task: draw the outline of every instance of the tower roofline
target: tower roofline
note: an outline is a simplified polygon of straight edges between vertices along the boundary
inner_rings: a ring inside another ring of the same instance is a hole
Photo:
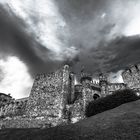
[[[88,76],[83,76],[85,77],[81,77],[80,81],[81,83],[85,80],[87,80],[92,81],[92,77]]]

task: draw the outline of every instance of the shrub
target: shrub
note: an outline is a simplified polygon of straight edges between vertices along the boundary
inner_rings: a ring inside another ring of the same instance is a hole
[[[92,116],[105,111],[111,109],[112,109],[116,107],[121,105],[122,104],[133,101],[140,99],[140,97],[137,96],[134,91],[127,89],[123,90],[121,90],[117,91],[112,94],[105,97],[100,98],[94,101],[90,102],[86,108],[86,113],[84,114],[88,117]]]

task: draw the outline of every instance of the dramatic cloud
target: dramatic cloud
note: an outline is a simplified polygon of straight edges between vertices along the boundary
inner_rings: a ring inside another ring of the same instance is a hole
[[[0,77],[3,76],[2,80],[0,82],[0,91],[4,93],[10,93],[14,98],[18,98],[25,97],[28,95],[29,95],[33,81],[29,73],[27,68],[24,63],[19,60],[18,58],[14,57],[11,56],[4,60],[0,60],[0,69],[1,67]]]
[[[72,0],[58,0],[60,1],[52,0],[41,0],[40,2],[31,0],[26,0],[22,2],[18,0],[14,0],[10,1],[6,1],[15,14],[23,19],[28,26],[27,28],[30,32],[34,33],[35,39],[52,52],[47,57],[54,60],[61,60],[67,62],[71,64],[76,64],[76,69],[79,70],[82,65],[86,65],[87,69],[94,72],[99,70],[102,71],[108,71],[113,70],[115,66],[108,63],[115,59],[119,53],[117,47],[114,51],[110,45],[112,41],[118,39],[118,37],[123,38],[123,36],[128,36],[131,34],[137,34],[137,32],[134,33],[135,27],[133,24],[135,22],[135,25],[139,19],[138,10],[140,7],[140,2],[137,0],[133,1],[129,0],[120,0],[116,1],[106,0],[107,1],[101,0],[98,1],[94,0],[76,0],[78,1]],[[41,55],[46,61],[46,55]],[[78,66],[76,62],[79,62]],[[95,65],[99,65],[96,68]],[[75,67],[75,65],[71,66]],[[112,65],[112,67],[109,66]]]
[[[23,20],[14,15],[14,14],[8,7],[4,8],[1,5],[0,10],[0,46],[1,52],[0,50],[1,57],[6,57],[9,55],[14,55],[18,57],[28,65],[30,73],[33,74],[42,71],[48,71],[53,68],[53,64],[56,63],[50,59],[51,52],[49,50],[36,40],[33,33],[29,33],[30,31],[29,29],[27,33],[28,26]],[[6,11],[5,9],[7,8],[8,10]],[[39,67],[38,68],[38,69],[35,68]]]
[[[34,77],[36,73],[47,72],[51,71],[52,70],[58,66],[61,62],[54,61],[50,59],[49,55],[51,55],[51,53],[47,48],[42,45],[37,41],[36,40],[33,34],[28,31],[27,32],[28,27],[23,20],[14,15],[14,14],[11,10],[11,9],[6,6],[5,7],[1,6],[0,7],[0,60],[6,59],[10,56],[15,56],[19,59],[24,62],[24,63],[28,68],[30,75]],[[28,91],[25,90],[25,95],[27,95]],[[4,91],[3,90],[3,88],[1,89],[0,87],[0,92]],[[23,85],[20,87],[22,91],[22,87],[24,87],[24,85]],[[16,75],[16,71],[12,74]],[[14,63],[13,67],[15,67],[16,64]],[[25,84],[29,84],[30,86],[30,82]],[[19,95],[24,93],[22,92],[23,93],[19,93]],[[15,94],[18,92],[16,91],[15,90],[16,93]],[[1,68],[0,68],[1,70],[3,69]],[[17,83],[14,81],[13,81],[13,82]]]
[[[76,0],[60,0],[58,1],[56,0],[57,5],[58,4],[60,12],[61,12],[68,24],[70,24],[73,28],[76,27],[80,28],[81,27],[86,27],[88,32],[91,33],[94,29],[94,34],[99,32],[100,30],[104,35],[104,33],[109,36],[110,35],[118,35],[122,34],[127,36],[128,35],[135,35],[140,34],[138,27],[140,19],[139,13],[140,5],[140,1],[138,0],[116,0],[118,1],[106,0],[80,0],[74,1]],[[111,31],[107,29],[109,28],[105,28],[111,26],[112,25]],[[112,36],[110,36],[111,38],[112,40]],[[80,25],[82,25],[81,26],[77,26]],[[92,29],[90,30],[87,29]]]
[[[76,50],[74,46],[68,46],[69,32],[69,30],[65,22],[65,21],[61,15],[58,10],[58,8],[55,3],[54,0],[42,0],[38,1],[30,0],[26,0],[21,2],[20,0],[11,0],[7,2],[9,6],[16,15],[20,17],[24,20],[27,25],[28,23],[28,30],[29,28],[30,32],[33,32],[36,39],[38,41],[48,49],[51,50],[52,54],[52,55],[49,56],[51,59],[60,60],[67,58],[69,58],[75,56],[76,52]],[[71,56],[68,54],[72,52]]]

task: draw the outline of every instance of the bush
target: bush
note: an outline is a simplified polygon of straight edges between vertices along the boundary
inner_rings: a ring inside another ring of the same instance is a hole
[[[84,114],[88,117],[92,116],[105,111],[108,110],[109,110],[121,105],[122,104],[140,99],[140,97],[137,96],[134,91],[127,89],[123,90],[121,90],[117,91],[112,94],[105,97],[100,98],[94,101],[90,102],[86,108],[86,114]]]

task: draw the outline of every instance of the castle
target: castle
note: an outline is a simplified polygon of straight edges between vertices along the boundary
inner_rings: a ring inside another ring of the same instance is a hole
[[[100,74],[99,77],[98,82],[94,82],[92,76],[88,74],[83,71],[81,73],[80,82],[79,84],[75,84],[75,74],[71,72],[70,68],[67,64],[62,68],[54,72],[47,74],[38,74],[35,78],[31,92],[29,97],[27,98],[16,100],[16,102],[23,103],[23,107],[21,104],[21,108],[16,112],[20,112],[19,114],[25,118],[31,120],[31,118],[33,118],[42,121],[42,120],[46,122],[49,126],[56,126],[62,124],[74,123],[77,122],[82,119],[86,118],[85,113],[88,103],[100,97],[103,97],[113,93],[114,91],[121,90],[128,88],[135,90],[139,95],[140,91],[140,64],[138,64],[130,67],[130,68],[123,71],[122,75],[124,82],[125,83],[112,83],[108,82],[107,78],[104,74]],[[0,109],[0,116],[4,113],[5,109],[3,109],[4,107]],[[32,127],[31,124],[30,127]],[[26,101],[26,106],[25,104]]]

